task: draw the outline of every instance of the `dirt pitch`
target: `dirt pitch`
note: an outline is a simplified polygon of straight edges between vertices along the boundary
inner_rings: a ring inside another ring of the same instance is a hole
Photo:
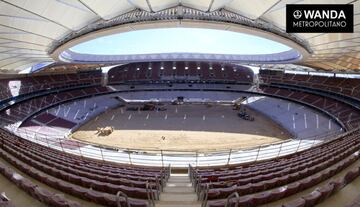
[[[231,106],[215,105],[217,106],[193,105],[183,105],[179,106],[169,105],[165,105],[166,111],[134,111],[128,110],[129,106],[110,110],[98,116],[79,128],[76,132],[71,135],[71,138],[86,142],[114,147],[147,150],[205,151],[254,147],[263,144],[267,144],[287,139],[290,137],[288,132],[260,113],[248,109],[248,113],[256,119],[253,122],[240,119],[237,115],[237,111],[233,110]],[[110,136],[98,136],[96,133],[96,127],[113,126],[115,130]]]

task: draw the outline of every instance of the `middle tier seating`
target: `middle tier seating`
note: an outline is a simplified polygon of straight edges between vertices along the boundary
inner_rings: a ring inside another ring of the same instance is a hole
[[[7,109],[0,112],[0,117],[2,121],[1,125],[12,124],[22,121],[24,119],[35,112],[40,110],[44,108],[64,101],[82,97],[83,96],[88,96],[107,92],[110,90],[106,87],[98,86],[92,86],[92,87],[81,89],[75,89],[52,94],[45,96],[41,96],[36,98],[32,98],[21,102],[14,105]],[[59,124],[63,124],[61,119]]]
[[[327,112],[335,117],[344,124],[347,129],[352,129],[360,127],[360,112],[355,107],[328,97],[316,95],[310,93],[293,90],[290,90],[285,88],[281,88],[270,86],[264,86],[259,87],[266,94],[273,95],[290,99],[311,105],[316,107],[322,110]]]
[[[268,84],[273,83],[280,83],[301,86],[318,89],[325,91],[328,91],[338,93],[356,98],[360,100],[360,79],[356,78],[349,78],[337,77],[323,76],[313,75],[297,74],[277,72],[272,71],[268,70],[260,70],[259,79],[263,82]]]
[[[52,88],[59,88],[78,85],[98,85],[101,83],[101,79],[102,75],[101,70],[93,70],[91,71],[86,71],[78,73],[60,74],[42,75],[22,76],[24,77],[12,78],[0,79],[0,100],[7,99],[17,95],[22,95],[34,92],[51,89]]]

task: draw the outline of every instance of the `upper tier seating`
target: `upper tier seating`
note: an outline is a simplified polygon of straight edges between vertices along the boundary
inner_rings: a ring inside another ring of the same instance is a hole
[[[21,95],[33,92],[39,91],[46,90],[50,88],[57,88],[66,87],[78,85],[101,84],[101,70],[96,70],[94,71],[89,71],[77,73],[67,74],[51,75],[47,75],[29,76],[17,78],[0,79],[0,100],[7,99],[17,95]]]
[[[360,100],[360,79],[354,78],[331,77],[325,76],[308,75],[300,74],[280,73],[276,73],[269,70],[260,70],[259,78],[265,83],[282,83],[286,84],[303,86],[320,89],[322,90],[329,91],[342,94],[356,98]]]
[[[174,81],[181,82],[195,81],[196,82],[201,81],[214,82],[218,81],[227,82],[248,83],[249,84],[253,82],[253,74],[252,70],[243,66],[228,64],[215,63],[195,62],[147,62],[143,63],[134,63],[118,66],[111,69],[108,73],[109,84],[114,84],[126,82],[148,82],[152,81],[167,82],[167,81],[174,82]]]

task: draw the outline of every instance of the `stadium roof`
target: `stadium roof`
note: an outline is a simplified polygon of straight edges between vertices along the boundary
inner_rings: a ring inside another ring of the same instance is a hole
[[[360,2],[356,0],[226,0],[104,0],[0,0],[0,72],[17,72],[37,63],[58,60],[61,52],[79,43],[104,35],[141,29],[165,27],[190,27],[211,28],[243,32],[261,36],[287,44],[301,53],[303,58],[297,63],[315,68],[335,71],[342,70],[360,71]],[[286,34],[285,29],[285,5],[294,3],[298,4],[333,3],[354,4],[354,33],[328,33]]]

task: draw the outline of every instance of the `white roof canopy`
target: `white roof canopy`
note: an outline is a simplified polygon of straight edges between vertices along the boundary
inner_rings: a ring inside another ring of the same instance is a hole
[[[115,0],[98,0],[0,0],[0,72],[11,72],[15,73],[25,68],[37,63],[53,60],[50,53],[54,44],[59,43],[65,38],[89,25],[111,20],[134,10],[139,10],[155,13],[180,5],[205,12],[215,12],[222,9],[238,14],[253,20],[260,20],[270,23],[280,29],[285,31],[285,4],[327,4],[331,3],[354,4],[354,33],[348,34],[294,34],[308,44],[313,52],[308,57],[302,60],[300,64],[322,69],[332,70],[347,69],[355,70],[360,69],[360,2],[352,0],[230,0]]]

